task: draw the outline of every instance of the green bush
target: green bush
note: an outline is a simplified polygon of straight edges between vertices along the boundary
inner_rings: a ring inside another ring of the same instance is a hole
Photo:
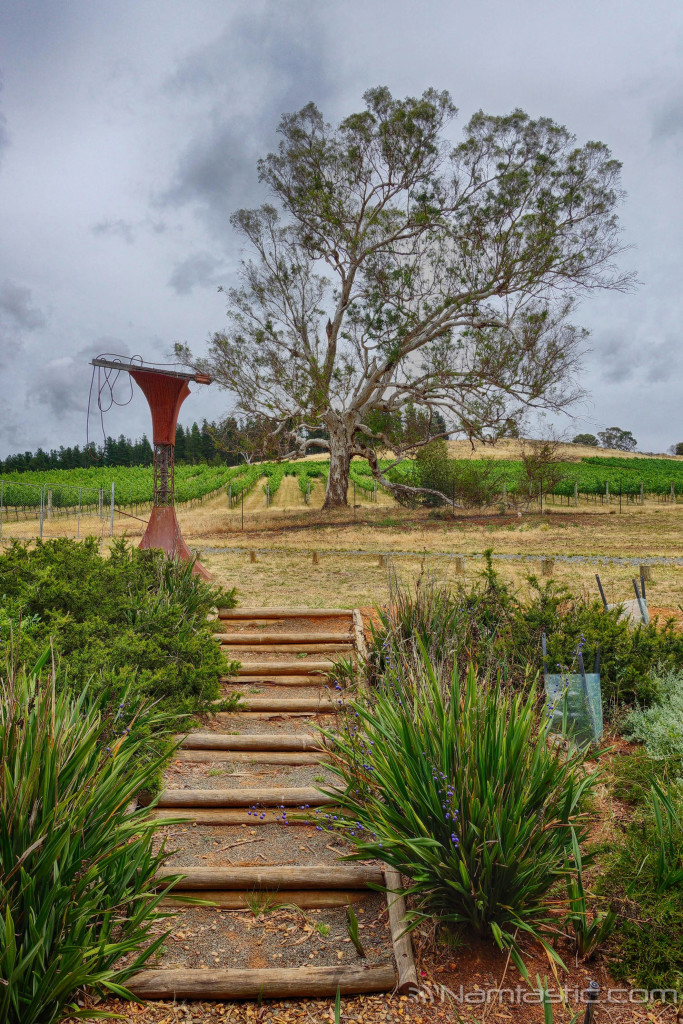
[[[497,684],[480,684],[472,667],[462,682],[456,670],[440,673],[422,648],[408,653],[387,643],[385,670],[370,700],[352,702],[346,726],[333,753],[332,770],[342,784],[341,816],[322,815],[321,827],[343,830],[355,847],[355,857],[382,859],[407,875],[420,913],[436,913],[444,923],[464,924],[477,933],[492,933],[501,947],[509,948],[519,968],[524,969],[514,933],[531,934],[544,944],[550,956],[558,958],[546,938],[551,922],[547,904],[549,891],[565,873],[565,852],[571,848],[573,829],[581,842],[585,832],[581,803],[596,781],[596,773],[585,775],[579,753],[563,758],[547,746],[536,716],[536,691],[514,695]]]
[[[89,685],[91,691],[108,691],[114,703],[125,689],[133,699],[160,700],[167,710],[197,714],[211,710],[213,700],[219,697],[219,678],[229,667],[213,637],[207,614],[217,602],[230,608],[236,603],[234,591],[223,593],[192,573],[192,564],[168,560],[161,552],[129,547],[123,539],[115,542],[108,558],[100,557],[94,538],[78,542],[62,539],[38,543],[34,548],[14,542],[0,557],[0,587],[6,618],[0,621],[0,639],[13,645],[16,659],[31,664],[48,643],[52,643],[55,656],[65,666],[72,687]]]
[[[85,691],[75,697],[68,689],[56,694],[54,678],[42,684],[36,676],[50,656],[47,650],[32,673],[12,674],[3,684],[0,700],[0,930],[0,1019],[8,1024],[51,1024],[83,986],[121,994],[121,984],[154,954],[164,936],[154,936],[153,927],[164,915],[157,910],[163,893],[155,891],[155,876],[165,859],[164,851],[153,852],[153,833],[161,825],[150,818],[148,810],[129,810],[129,802],[146,783],[148,770],[158,768],[164,755],[150,764],[141,754],[148,734],[167,734],[172,722],[155,708],[140,707],[138,716],[144,718],[145,729],[137,730],[122,706],[115,733],[99,701]],[[134,954],[121,971],[115,972],[115,964],[125,954]]]
[[[408,481],[414,486],[440,491],[449,500],[454,500],[459,506],[478,507],[489,505],[500,500],[502,489],[502,479],[493,460],[456,460],[449,457],[447,442],[443,439],[437,439],[419,449],[412,465],[412,480]],[[408,499],[429,506],[443,505],[445,501],[436,495],[424,494]]]
[[[394,586],[388,606],[379,610],[379,621],[374,631],[371,655],[372,671],[381,673],[384,662],[384,643],[387,636],[397,637],[405,644],[418,634],[436,659],[452,658],[464,672],[472,660],[484,677],[500,674],[503,681],[515,687],[526,687],[530,668],[532,677],[542,669],[542,634],[546,633],[549,671],[563,670],[573,664],[580,641],[586,666],[591,666],[596,650],[600,648],[602,693],[606,711],[619,705],[650,704],[659,691],[658,672],[683,668],[683,635],[675,630],[673,623],[656,621],[632,628],[628,622],[619,619],[617,609],[605,613],[600,602],[575,597],[568,589],[550,580],[543,584],[530,575],[531,597],[524,601],[496,574],[489,550],[479,579],[470,587],[461,584],[449,589],[424,575],[411,590]]]
[[[648,787],[638,785],[634,793],[638,801],[629,818],[620,841],[613,841],[603,857],[598,883],[601,893],[620,904],[621,913],[614,936],[614,953],[609,965],[614,977],[645,989],[682,989],[683,983],[683,798],[679,782],[659,783],[652,774]],[[637,762],[638,777],[649,760],[641,757]]]
[[[627,739],[642,742],[649,757],[657,759],[668,758],[677,761],[679,765],[683,763],[683,670],[679,669],[675,670],[671,669],[653,678],[657,688],[653,702],[649,708],[632,711],[625,720],[624,731]]]

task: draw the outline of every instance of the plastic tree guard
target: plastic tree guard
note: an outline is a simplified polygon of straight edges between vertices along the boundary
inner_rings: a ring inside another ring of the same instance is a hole
[[[194,557],[182,537],[174,506],[174,455],[175,437],[179,410],[184,400],[190,393],[189,382],[210,383],[210,378],[200,374],[174,371],[166,371],[129,364],[113,362],[105,359],[95,359],[93,365],[128,371],[147,399],[152,417],[154,485],[153,508],[140,547],[161,549],[170,557],[189,561]],[[206,579],[211,579],[210,574],[198,560],[194,562],[193,571]]]

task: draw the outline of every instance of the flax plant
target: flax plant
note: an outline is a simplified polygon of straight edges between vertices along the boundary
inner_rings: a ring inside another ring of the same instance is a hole
[[[68,1006],[72,1015],[98,1016],[94,1009],[78,1008],[75,997],[86,989],[126,995],[125,982],[157,951],[165,936],[157,933],[160,920],[168,915],[159,911],[159,902],[177,879],[168,879],[165,890],[157,891],[155,878],[167,855],[153,850],[153,837],[158,826],[147,809],[136,809],[131,799],[144,787],[147,776],[160,766],[140,757],[139,745],[146,742],[125,718],[123,706],[114,731],[88,693],[56,692],[54,674],[46,681],[40,679],[49,656],[47,651],[31,672],[10,672],[0,694],[0,1019],[7,1024],[52,1024]],[[170,723],[153,706],[140,710],[151,730],[167,730]]]
[[[415,649],[387,646],[383,677],[371,697],[351,702],[344,727],[334,737],[336,745],[331,768],[343,789],[338,817],[319,813],[321,829],[343,830],[355,847],[354,858],[379,858],[409,877],[416,919],[435,912],[442,922],[476,934],[491,934],[502,948],[508,949],[521,971],[525,971],[518,939],[525,934],[541,942],[553,960],[560,961],[548,939],[554,928],[548,894],[565,874],[565,853],[571,849],[573,829],[580,842],[586,833],[581,803],[596,781],[583,771],[580,752],[565,757],[547,746],[537,718],[537,697],[534,684],[526,694],[516,694],[496,683],[478,681],[474,667],[461,679],[456,668],[436,667],[420,643]]]

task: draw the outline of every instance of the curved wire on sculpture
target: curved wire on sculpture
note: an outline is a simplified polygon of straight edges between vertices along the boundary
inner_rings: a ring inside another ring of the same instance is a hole
[[[145,394],[152,416],[154,495],[152,513],[140,546],[160,548],[170,556],[187,560],[193,557],[182,538],[174,507],[174,450],[178,413],[183,402],[190,393],[189,381],[208,385],[212,381],[208,375],[196,372],[178,363],[167,364],[147,362],[139,355],[127,356],[105,353],[92,360],[93,372],[88,407],[89,418],[96,371],[97,375],[97,402],[106,444],[103,416],[113,405],[126,406],[133,398],[133,380]],[[115,389],[121,373],[129,374],[130,393],[124,402],[117,399]],[[210,576],[197,560],[192,570],[206,576]],[[102,394],[109,396],[103,403]]]

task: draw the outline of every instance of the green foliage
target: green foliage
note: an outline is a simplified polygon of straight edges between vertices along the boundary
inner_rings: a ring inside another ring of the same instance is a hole
[[[525,970],[514,933],[534,935],[557,960],[546,934],[551,925],[547,902],[549,889],[564,876],[564,855],[572,840],[573,828],[581,840],[585,833],[581,803],[596,782],[596,773],[584,774],[580,753],[563,759],[547,746],[536,716],[536,692],[515,695],[494,683],[479,683],[472,667],[462,681],[457,671],[435,667],[421,645],[413,653],[405,651],[399,638],[387,638],[385,667],[381,680],[369,701],[357,700],[350,705],[345,731],[336,740],[331,769],[343,786],[338,820],[322,815],[326,828],[344,830],[358,858],[378,858],[392,865],[413,880],[409,891],[417,901],[418,913],[436,913],[444,923],[463,924],[475,932],[492,934],[501,947],[510,949],[516,964]]]
[[[572,834],[572,852],[573,864],[565,861],[569,913],[566,920],[566,926],[573,933],[577,956],[583,959],[589,959],[610,936],[617,921],[617,914],[615,910],[599,911],[592,917],[590,913],[583,881],[583,863],[579,844],[576,835]]]
[[[94,538],[79,542],[59,538],[32,547],[14,542],[0,557],[0,591],[9,620],[4,637],[12,629],[16,659],[31,663],[49,643],[66,670],[71,685],[108,693],[113,707],[119,703],[119,695],[126,691],[130,701],[161,700],[165,709],[194,714],[208,711],[219,694],[219,677],[231,669],[212,637],[212,627],[205,617],[216,603],[231,608],[235,603],[234,591],[223,593],[192,573],[192,564],[168,560],[161,552],[128,547],[124,539],[115,541],[108,559],[100,557]],[[30,629],[19,628],[19,622],[29,617]]]
[[[653,702],[649,708],[632,711],[624,721],[624,732],[627,739],[643,742],[650,758],[669,758],[676,761],[678,767],[683,767],[683,669],[671,669],[659,675],[654,673],[653,682],[656,688]]]
[[[419,449],[411,467],[411,482],[413,486],[440,491],[449,500],[455,500],[457,504],[472,507],[484,506],[499,500],[502,484],[497,466],[493,460],[457,460],[449,457],[447,444],[444,439],[437,439]],[[405,499],[437,507],[445,502],[436,495],[424,494]]]
[[[620,449],[626,451],[636,451],[637,443],[631,432],[618,427],[609,427],[597,434],[601,445],[606,448]]]
[[[389,606],[380,609],[371,650],[371,669],[380,673],[384,664],[384,637],[396,633],[406,644],[419,635],[435,660],[456,660],[462,672],[472,660],[484,675],[500,675],[513,686],[525,686],[530,666],[533,674],[542,668],[541,640],[544,631],[547,637],[549,671],[562,671],[572,664],[582,636],[585,663],[589,667],[599,646],[601,657],[601,684],[605,705],[635,704],[648,705],[659,691],[657,666],[683,669],[683,638],[671,622],[632,626],[619,618],[617,609],[605,613],[599,601],[589,602],[550,580],[542,585],[536,577],[528,577],[532,590],[531,599],[521,600],[497,574],[488,551],[482,576],[471,586],[461,584],[451,589],[436,585],[427,577],[420,578],[412,590],[394,586]]]
[[[51,490],[53,509],[76,509],[79,500],[78,489],[82,488],[82,508],[99,506],[98,489],[103,488],[105,510],[109,505],[112,481],[115,486],[115,505],[120,506],[151,502],[153,494],[153,470],[151,466],[92,466],[85,468],[15,472],[4,476],[4,505],[38,509],[40,505],[40,486]],[[186,465],[175,466],[175,500],[179,503],[195,500],[221,489],[230,477],[231,467],[204,464]]]
[[[605,485],[609,483],[610,494],[639,495],[642,481],[645,494],[669,495],[673,482],[675,495],[683,495],[683,463],[661,458],[605,456],[587,456],[576,462],[553,461],[553,479],[544,479],[544,493],[573,498],[575,482],[580,495],[605,495]],[[529,481],[523,460],[499,460],[489,470],[497,479],[498,495],[504,482],[509,496],[529,496]],[[390,471],[389,478],[397,482],[411,482],[416,460],[407,459]],[[453,460],[459,472],[486,472],[490,459]]]
[[[37,677],[50,655],[48,648],[31,673],[13,673],[4,682],[0,699],[0,930],[0,1019],[8,1024],[49,1024],[57,1020],[78,989],[85,987],[122,994],[121,985],[156,952],[164,936],[154,936],[152,928],[163,916],[157,909],[164,892],[155,892],[155,876],[165,860],[165,851],[153,852],[153,837],[160,824],[151,819],[147,810],[130,810],[128,806],[155,766],[142,757],[145,738],[122,708],[118,724],[124,724],[123,733],[113,736],[106,706],[87,691],[55,693],[54,679],[42,683]],[[137,709],[148,731],[166,736],[173,723],[167,715],[148,705]],[[115,971],[118,960],[133,953],[125,968]]]
[[[360,938],[358,917],[349,903],[346,910],[346,919],[347,933],[359,956],[362,958],[366,958],[366,953]]]
[[[603,894],[620,904],[621,912],[614,934],[614,955],[610,967],[614,977],[646,989],[680,989],[683,985],[683,801],[679,782],[661,783],[650,775],[648,788],[637,786],[639,801],[625,827],[621,842],[613,842],[604,856],[598,883]],[[645,783],[647,761],[643,758],[637,768]]]
[[[598,447],[599,443],[597,437],[590,433],[582,433],[577,435],[572,439],[572,443],[583,446],[594,447]]]

